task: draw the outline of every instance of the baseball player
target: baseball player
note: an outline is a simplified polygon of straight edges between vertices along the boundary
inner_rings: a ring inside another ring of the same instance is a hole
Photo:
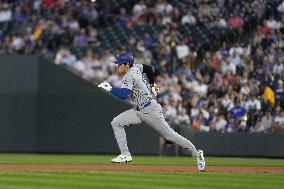
[[[129,151],[124,127],[133,124],[139,124],[144,122],[155,130],[168,141],[172,141],[190,152],[192,156],[197,162],[198,169],[202,172],[205,168],[205,162],[202,150],[197,150],[191,142],[174,131],[170,127],[164,118],[161,105],[153,98],[150,88],[144,76],[141,72],[142,68],[137,65],[133,66],[134,62],[134,58],[132,54],[128,53],[121,53],[115,58],[117,59],[113,62],[118,65],[118,72],[123,75],[123,83],[120,89],[110,86],[110,84],[106,82],[99,84],[98,87],[102,88],[116,96],[124,100],[129,99],[131,104],[133,105],[133,108],[122,113],[113,119],[111,123],[117,143],[121,152],[122,153],[110,161],[114,163],[123,163],[132,161],[132,157]]]

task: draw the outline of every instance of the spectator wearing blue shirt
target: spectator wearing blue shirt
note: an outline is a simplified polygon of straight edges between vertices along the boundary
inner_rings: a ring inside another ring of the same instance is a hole
[[[240,120],[246,115],[247,111],[244,107],[241,107],[241,104],[239,99],[237,99],[235,103],[235,107],[231,109],[230,113],[232,117],[233,116],[235,119],[236,120]]]
[[[22,12],[20,7],[18,6],[17,6],[14,11],[12,17],[13,21],[19,22],[23,21],[27,19],[27,16]]]

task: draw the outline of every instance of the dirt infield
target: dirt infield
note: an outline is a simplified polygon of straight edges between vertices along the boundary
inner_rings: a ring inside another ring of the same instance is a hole
[[[151,165],[142,165],[144,166],[139,165],[123,164],[101,165],[87,165],[53,164],[0,164],[0,171],[81,171],[133,171],[156,172],[198,172],[197,167],[195,166],[173,166],[165,165],[161,166]],[[284,167],[253,167],[231,166],[206,166],[206,172],[241,173],[284,173]]]

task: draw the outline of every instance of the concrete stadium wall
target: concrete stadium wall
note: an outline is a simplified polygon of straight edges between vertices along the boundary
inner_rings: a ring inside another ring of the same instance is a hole
[[[0,152],[24,152],[47,153],[118,153],[118,148],[115,141],[110,123],[114,117],[125,110],[131,108],[128,104],[99,89],[63,68],[45,60],[34,56],[0,56]],[[181,134],[188,138],[199,148],[204,149],[207,155],[228,156],[255,156],[284,157],[284,135],[246,134],[239,133],[233,134],[209,133],[193,133],[188,127],[181,127]],[[142,124],[138,126],[133,126],[126,129],[128,138],[129,148],[133,154],[158,154],[159,150],[159,136],[155,131]]]
[[[275,134],[253,133],[195,133],[189,128],[184,126],[180,126],[180,134],[190,139],[196,147],[202,149],[207,155],[212,156],[233,156],[256,157],[284,157],[284,147],[283,149],[284,141],[284,134]],[[187,154],[184,150],[181,154]]]

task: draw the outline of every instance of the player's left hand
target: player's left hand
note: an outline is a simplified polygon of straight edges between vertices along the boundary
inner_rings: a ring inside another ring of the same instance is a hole
[[[152,92],[156,97],[157,95],[158,94],[160,89],[159,88],[157,84],[155,82],[154,85],[152,87]]]
[[[106,81],[103,82],[98,85],[98,87],[103,89],[107,91],[111,91],[112,88],[110,84]]]

